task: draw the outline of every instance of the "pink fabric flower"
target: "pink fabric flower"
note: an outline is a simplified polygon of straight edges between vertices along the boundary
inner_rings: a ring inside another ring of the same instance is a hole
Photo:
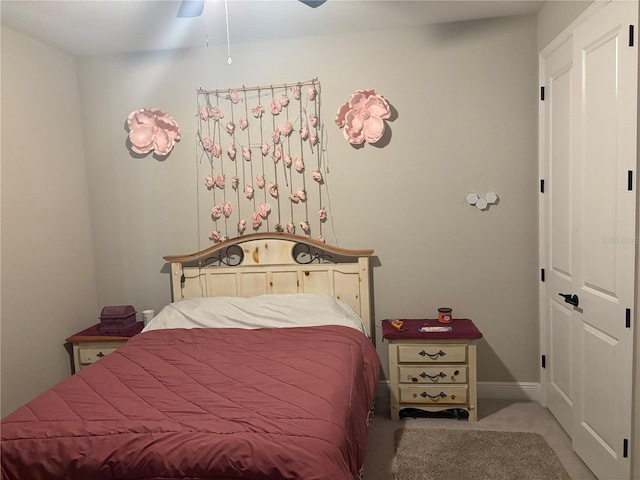
[[[262,223],[262,219],[258,212],[254,212],[252,216],[252,225],[254,229],[256,229],[260,227]]]
[[[285,94],[284,94],[280,97],[279,102],[282,107],[286,107],[289,103],[289,99],[287,95]]]
[[[302,140],[306,140],[308,138],[309,134],[309,130],[307,124],[303,125],[300,132]]]
[[[264,142],[261,145],[261,151],[263,155],[264,156],[268,155],[270,150],[270,146],[266,141],[262,141]]]
[[[304,169],[305,167],[304,162],[301,156],[296,156],[294,160],[295,168],[300,173],[305,170]]]
[[[213,177],[210,175],[206,175],[205,178],[205,182],[204,180],[205,186],[209,189],[211,189],[215,183]]]
[[[212,148],[212,153],[215,158],[219,158],[221,154],[221,148],[219,144],[217,143],[215,143]]]
[[[234,133],[235,129],[235,124],[232,122],[230,122],[226,124],[225,128],[227,132],[231,135]]]
[[[293,95],[296,100],[300,100],[301,96],[301,92],[300,87],[299,85],[294,85],[296,86],[291,87],[291,90]]]
[[[316,238],[319,242],[324,243],[325,243],[325,238],[321,235]]]
[[[246,118],[241,118],[239,121],[239,127],[244,131],[248,126],[248,122]]]
[[[214,241],[217,242],[221,241],[222,237],[219,231],[214,231],[211,231],[209,235],[209,238]]]
[[[282,153],[280,145],[277,145],[274,150],[273,157],[273,159],[274,163],[278,163],[282,156]]]
[[[322,221],[327,219],[327,214],[325,209],[323,208],[321,208],[318,213],[320,220]]]
[[[309,223],[306,221],[301,221],[300,224],[301,228],[304,232],[308,232],[310,228]]]
[[[316,114],[310,114],[309,117],[309,122],[312,127],[316,127],[317,125],[317,118]]]
[[[272,114],[274,115],[278,115],[282,110],[282,106],[276,99],[272,99],[271,101],[270,108]]]
[[[222,111],[217,106],[213,106],[209,108],[209,117],[218,120],[224,117],[224,115]]]
[[[231,160],[234,160],[236,156],[236,147],[233,145],[229,145],[227,149],[227,154]]]
[[[282,135],[286,136],[290,135],[293,129],[292,123],[287,119],[283,124],[280,130],[282,134]]]
[[[224,189],[225,185],[225,181],[224,176],[220,173],[219,172],[216,176],[215,181],[215,185],[219,188]]]
[[[230,101],[234,104],[237,104],[240,100],[240,96],[237,91],[238,90],[232,90],[229,95],[229,97]]]
[[[223,213],[227,219],[228,218],[229,218],[232,213],[233,209],[231,204],[227,201],[224,204],[223,209]]]
[[[298,203],[300,199],[298,195],[295,193],[291,193],[289,199],[290,197],[291,202],[296,203]]]
[[[310,100],[314,100],[316,96],[317,92],[314,85],[312,85],[308,87],[307,92],[307,98]]]
[[[322,173],[318,170],[314,170],[310,173],[312,173],[312,179],[319,183],[322,183],[323,179]]]
[[[283,159],[283,163],[284,163],[286,167],[290,167],[292,163],[292,161],[291,156],[287,153],[285,153]]]
[[[239,186],[239,178],[236,176],[232,176],[231,181],[231,185],[234,190],[238,190],[237,189]]]
[[[271,196],[275,198],[279,197],[278,196],[278,186],[272,182],[269,182],[268,186],[268,190]]]
[[[272,138],[273,138],[274,144],[278,144],[280,141],[281,132],[279,128],[276,128],[273,133]]]
[[[131,144],[131,148],[135,153],[142,154],[146,154],[152,151],[159,156],[164,156],[169,154],[176,142],[180,140],[180,131],[178,125],[168,114],[157,108],[150,109],[142,109],[134,111],[129,115],[127,121],[129,132],[129,139]]]
[[[217,205],[213,207],[211,214],[212,217],[217,220],[223,213],[223,207],[219,205]]]
[[[317,132],[314,130],[310,132],[309,141],[309,143],[313,146],[314,146],[318,143],[318,139]]]
[[[261,217],[265,219],[269,214],[271,210],[271,206],[267,203],[260,203],[259,207],[258,212]]]
[[[264,112],[264,108],[262,105],[258,105],[252,109],[252,114],[253,114],[255,118],[257,118],[261,117]]]
[[[246,198],[251,199],[253,198],[254,194],[254,188],[250,185],[246,185],[244,191]]]
[[[202,120],[208,120],[209,116],[208,113],[208,109],[206,105],[203,105],[198,108],[199,116]]]
[[[247,224],[246,220],[243,219],[238,222],[237,229],[239,234],[242,235],[246,229]]]
[[[242,149],[242,154],[243,158],[247,161],[250,161],[251,159],[251,151],[249,147],[247,146],[243,146]]]
[[[294,224],[290,222],[286,224],[286,231],[290,234],[294,234],[295,232],[295,226],[293,225]]]
[[[204,149],[210,152],[211,152],[213,147],[213,143],[211,139],[207,137],[206,137],[202,139],[202,145]]]
[[[298,188],[296,192],[297,195],[302,202],[306,201],[306,191],[302,188]]]
[[[384,133],[385,129],[385,124],[384,120],[390,118],[391,112],[387,101],[373,90],[357,90],[351,96],[348,102],[343,105],[338,111],[336,115],[335,121],[338,126],[342,128],[344,137],[352,144],[362,144],[365,140],[369,143],[375,143],[380,140]]]
[[[265,184],[265,182],[264,175],[257,175],[256,178],[256,183],[259,189],[260,188],[264,188]]]

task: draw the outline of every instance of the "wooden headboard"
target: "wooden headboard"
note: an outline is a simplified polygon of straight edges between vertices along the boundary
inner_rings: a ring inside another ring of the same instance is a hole
[[[353,250],[334,247],[309,238],[290,234],[273,232],[251,234],[229,239],[200,252],[184,255],[174,255],[162,257],[171,264],[171,273],[173,301],[181,299],[222,296],[249,297],[266,294],[303,293],[328,294],[348,304],[363,320],[370,337],[373,333],[373,321],[371,307],[372,298],[369,257],[374,250]]]

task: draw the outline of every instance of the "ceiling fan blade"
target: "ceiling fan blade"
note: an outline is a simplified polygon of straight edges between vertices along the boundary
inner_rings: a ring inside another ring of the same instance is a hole
[[[298,0],[302,3],[313,8],[315,8],[321,5],[327,1],[325,0]]]
[[[176,17],[183,18],[187,18],[196,17],[201,15],[204,8],[204,4],[205,0],[182,0]]]

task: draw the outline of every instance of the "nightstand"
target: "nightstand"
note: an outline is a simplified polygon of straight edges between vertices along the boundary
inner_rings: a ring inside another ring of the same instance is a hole
[[[392,420],[399,420],[401,410],[407,408],[430,412],[437,412],[445,410],[462,409],[468,411],[468,421],[477,421],[477,386],[476,341],[483,336],[470,319],[454,319],[450,324],[443,324],[434,319],[412,319],[403,321],[403,326],[407,331],[399,331],[392,326],[389,319],[382,322],[383,336],[389,343],[390,408]],[[419,332],[422,326],[435,327],[451,327],[451,331],[429,332]]]
[[[140,332],[144,326],[142,322],[136,322],[132,328],[125,334],[111,334],[100,332],[99,327],[99,323],[77,333],[66,339],[72,346],[73,369],[72,373],[76,373],[81,369],[88,366],[117,349],[132,337]]]

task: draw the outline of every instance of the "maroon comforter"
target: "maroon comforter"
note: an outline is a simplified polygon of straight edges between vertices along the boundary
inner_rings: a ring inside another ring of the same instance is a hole
[[[379,361],[373,346],[361,333],[347,327],[325,326],[276,329],[245,330],[233,329],[180,329],[152,331],[139,335],[108,356],[57,385],[2,420],[2,478],[8,480],[56,479],[79,480],[121,479],[302,479],[351,480],[356,478],[365,458],[366,422],[379,376]]]

